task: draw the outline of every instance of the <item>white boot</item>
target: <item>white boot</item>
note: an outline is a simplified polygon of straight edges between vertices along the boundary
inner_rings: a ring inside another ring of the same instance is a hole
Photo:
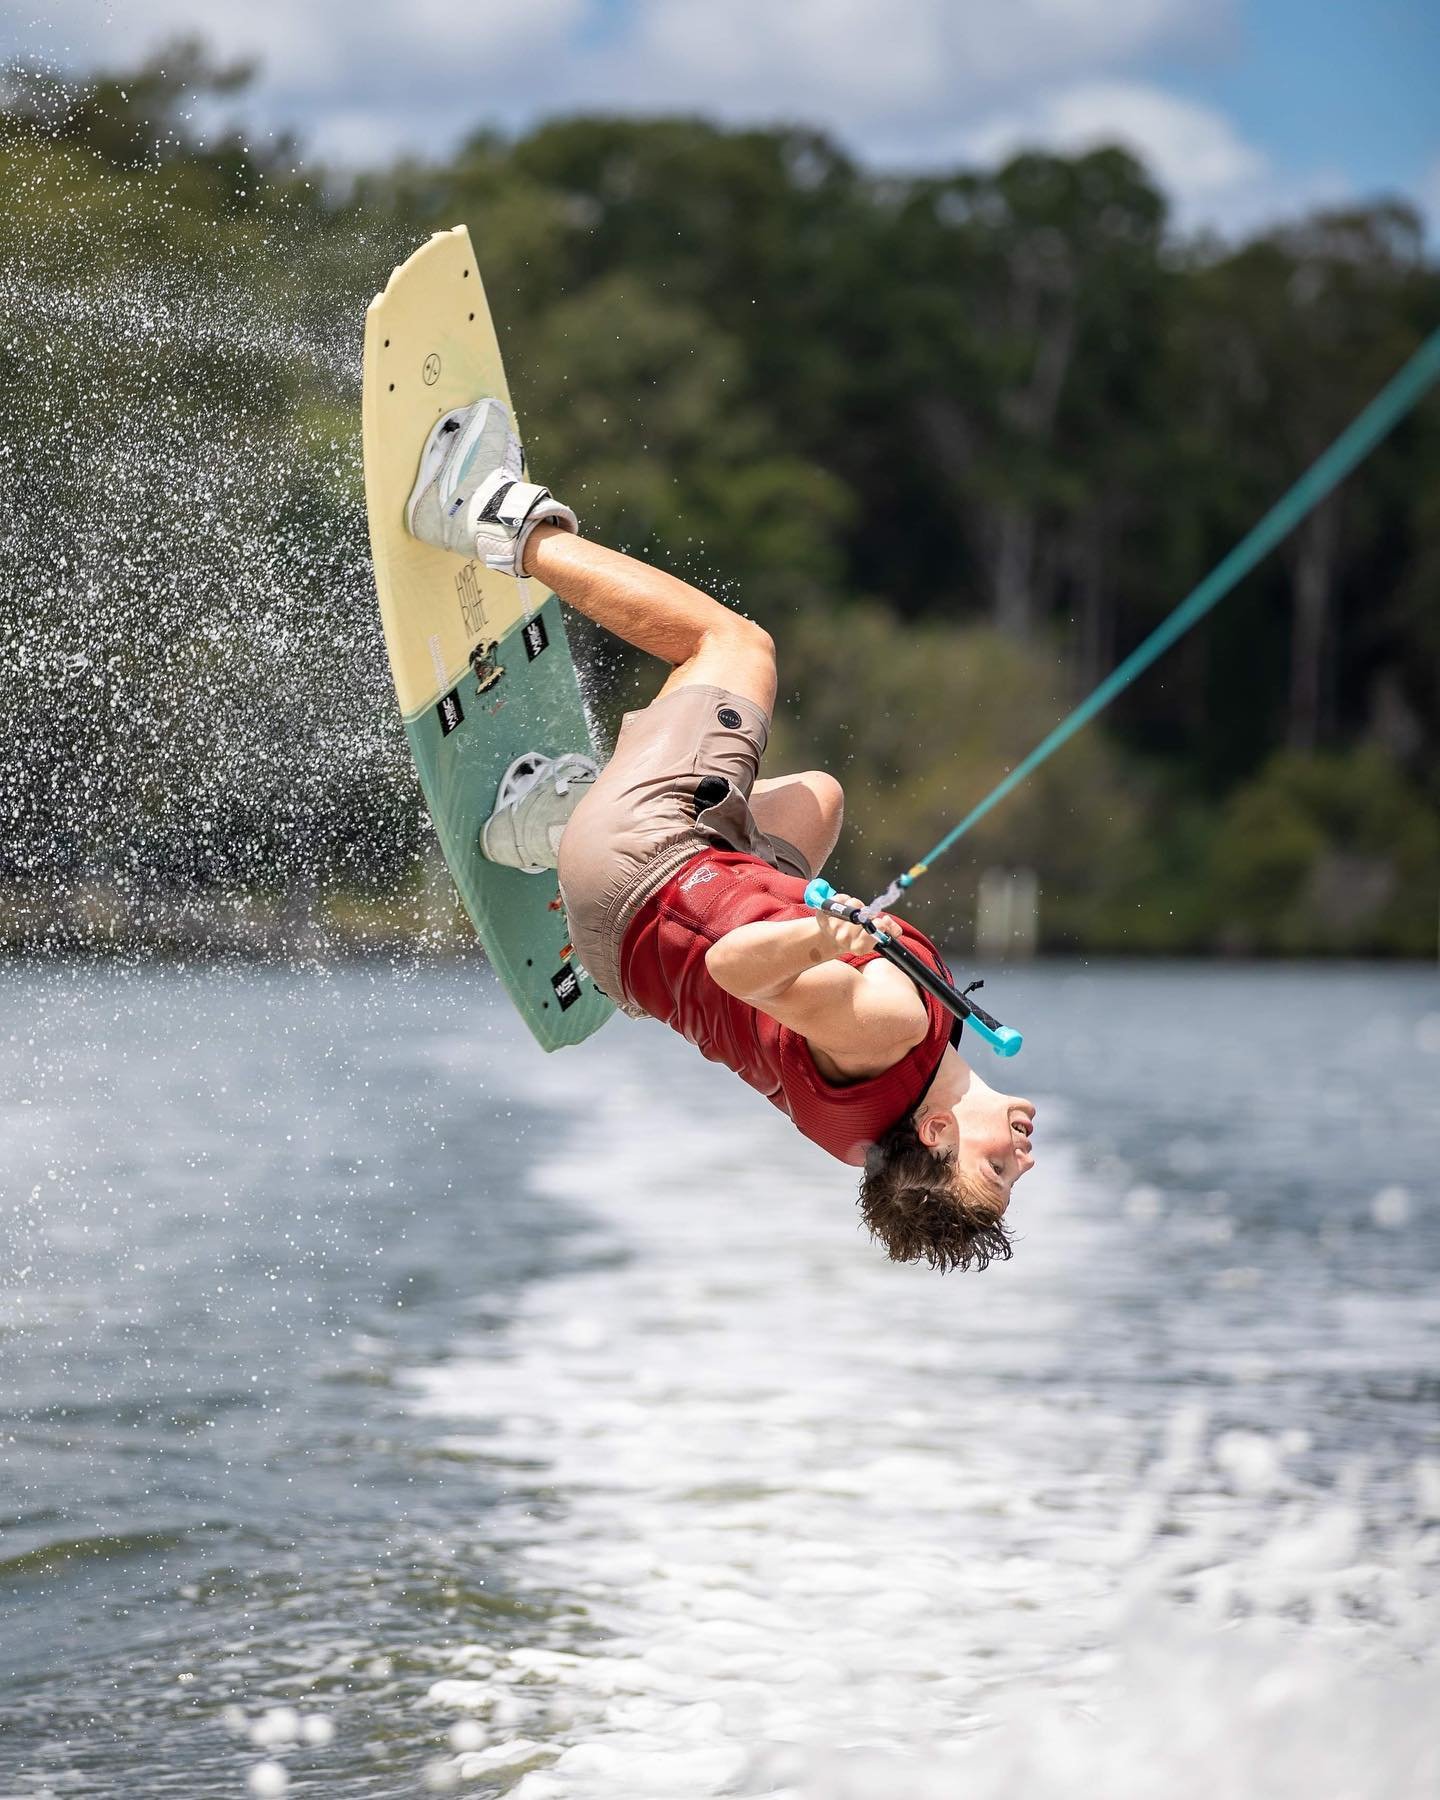
[[[600,773],[592,757],[572,752],[553,759],[537,752],[521,756],[512,763],[501,780],[494,811],[482,831],[482,851],[488,859],[532,874],[557,868],[560,841],[568,821]]]
[[[480,557],[488,566],[519,577],[526,543],[536,525],[549,522],[578,532],[577,516],[544,487],[523,480],[523,451],[511,428],[507,409],[498,399],[487,399],[447,414],[432,428],[421,455],[419,471],[406,508],[406,528],[420,540],[459,555]]]

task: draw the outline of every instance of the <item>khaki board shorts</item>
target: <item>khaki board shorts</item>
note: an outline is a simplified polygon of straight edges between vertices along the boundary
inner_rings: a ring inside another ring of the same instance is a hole
[[[760,830],[748,804],[769,734],[769,718],[758,704],[717,686],[695,685],[673,690],[642,710],[625,714],[613,755],[569,821],[560,843],[558,875],[576,954],[599,988],[628,1012],[640,1013],[621,989],[620,958],[625,931],[640,908],[691,856],[712,848],[738,850],[808,882],[813,872],[796,846]]]

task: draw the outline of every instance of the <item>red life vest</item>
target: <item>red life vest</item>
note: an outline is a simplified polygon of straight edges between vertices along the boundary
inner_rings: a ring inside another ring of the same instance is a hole
[[[722,1063],[787,1114],[802,1134],[848,1165],[863,1166],[866,1149],[918,1102],[934,1078],[950,1035],[952,1018],[934,997],[922,994],[929,1024],[924,1038],[893,1066],[875,1077],[835,1084],[821,1075],[804,1037],[719,987],[704,965],[709,946],[736,927],[759,920],[780,921],[814,916],[803,900],[805,883],[746,853],[714,850],[698,853],[644,904],[628,927],[622,947],[621,974],[627,997],[644,1012],[664,1022],[696,1046],[707,1059]],[[931,942],[907,924],[902,941],[939,972],[950,974]],[[843,958],[857,968],[874,959],[874,953]]]

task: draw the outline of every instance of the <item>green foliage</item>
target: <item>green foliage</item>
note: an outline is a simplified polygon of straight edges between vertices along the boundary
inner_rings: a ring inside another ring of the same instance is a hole
[[[1440,825],[1433,810],[1379,750],[1366,749],[1307,757],[1283,752],[1228,800],[1222,812],[1211,859],[1212,909],[1226,947],[1247,951],[1355,953],[1379,949],[1393,954],[1434,955],[1440,917]]]
[[[780,644],[782,670],[790,671],[797,728],[787,729],[779,752],[785,761],[828,768],[842,780],[848,796],[843,878],[872,892],[923,853],[1041,737],[1069,702],[1055,680],[1037,683],[1035,658],[989,628],[900,622],[886,608],[870,603],[831,613],[810,609],[785,631]],[[917,897],[946,932],[965,933],[977,871],[993,864],[1035,867],[1043,888],[1047,939],[1056,947],[1087,943],[1146,871],[1144,794],[1103,736],[1092,732],[984,820]]]
[[[517,406],[541,424],[530,434],[531,459],[562,470],[588,531],[617,546],[669,560],[688,559],[696,541],[726,546],[723,576],[743,596],[761,590],[777,601],[786,590],[833,591],[844,575],[836,537],[849,511],[850,495],[835,477],[776,446],[769,420],[745,390],[742,353],[691,305],[665,299],[641,281],[611,274],[550,307],[540,329],[527,333],[527,354],[517,378]]]
[[[13,69],[0,82],[0,176],[11,202],[0,237],[0,483],[6,726],[15,781],[0,871],[104,869],[137,882],[384,885],[408,878],[422,837],[415,792],[390,705],[365,557],[358,448],[358,348],[364,302],[425,233],[465,220],[475,240],[535,467],[576,505],[588,530],[704,584],[767,624],[782,648],[775,758],[834,768],[850,794],[842,878],[876,888],[925,849],[1206,572],[1440,318],[1440,278],[1413,213],[1390,203],[1313,216],[1234,248],[1178,240],[1150,174],[1123,150],[1020,155],[999,168],[880,178],[804,128],[731,131],[694,119],[567,118],[513,140],[480,130],[446,163],[405,160],[344,181],[214,123],[249,73],[182,41],[136,68],[68,82]],[[1440,752],[1440,405],[1432,398],[1202,630],[980,827],[922,891],[931,924],[964,938],[977,871],[993,863],[1037,869],[1046,945],[1088,950],[1433,951]],[[595,645],[593,686],[612,714],[647,690],[635,657]]]

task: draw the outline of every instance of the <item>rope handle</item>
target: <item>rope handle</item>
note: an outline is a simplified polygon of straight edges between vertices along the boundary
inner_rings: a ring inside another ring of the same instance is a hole
[[[1011,1058],[1021,1050],[1024,1038],[1018,1030],[1004,1025],[969,998],[925,962],[900,941],[890,936],[867,916],[870,909],[848,906],[837,899],[832,884],[818,877],[805,888],[804,902],[814,909],[867,929],[875,941],[875,951],[901,970],[956,1017],[960,1019],[999,1056]]]

